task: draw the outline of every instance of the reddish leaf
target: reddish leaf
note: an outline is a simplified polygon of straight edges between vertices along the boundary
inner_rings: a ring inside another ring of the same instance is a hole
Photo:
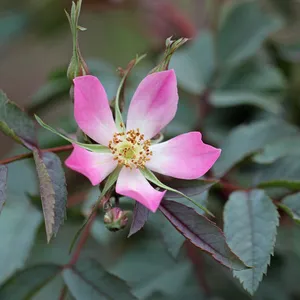
[[[140,230],[145,224],[148,218],[149,214],[150,211],[143,205],[138,202],[135,202],[134,212],[133,213],[133,217],[129,234],[128,235],[129,238],[131,236]]]
[[[196,213],[195,210],[182,204],[173,201],[163,200],[160,206],[160,210],[165,216],[180,233],[197,247],[208,253],[216,260],[225,266],[232,269],[239,270],[247,269],[248,268],[231,250],[227,244],[223,232],[215,224],[205,217]]]
[[[218,182],[217,180],[195,179],[197,180],[186,180],[172,179],[172,181],[167,183],[169,186],[181,192],[190,197],[201,194],[202,193],[209,189],[210,187]],[[182,196],[170,191],[166,191],[165,198],[181,198]]]

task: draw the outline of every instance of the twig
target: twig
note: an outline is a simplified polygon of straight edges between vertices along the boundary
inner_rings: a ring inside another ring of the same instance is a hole
[[[65,266],[65,268],[69,268],[69,267],[74,265],[78,261],[81,251],[83,247],[87,241],[89,236],[90,230],[95,219],[97,215],[97,211],[94,211],[88,223],[85,227],[81,237],[76,248],[74,253],[68,265]]]
[[[60,293],[59,300],[64,300],[67,295],[68,288],[67,287],[65,283],[62,288]]]
[[[29,153],[23,154],[11,157],[6,159],[0,160],[0,164],[8,164],[17,161],[33,157],[33,153],[31,152]],[[74,149],[72,145],[64,145],[66,146],[62,146],[45,149],[41,149],[41,152],[49,152],[58,153]]]

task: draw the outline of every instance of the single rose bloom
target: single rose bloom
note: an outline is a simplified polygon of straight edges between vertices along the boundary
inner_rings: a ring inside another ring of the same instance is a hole
[[[139,85],[130,103],[126,124],[120,124],[116,126],[105,90],[99,80],[95,77],[90,75],[74,78],[74,113],[76,122],[83,132],[96,142],[108,148],[105,153],[92,152],[74,144],[74,150],[65,162],[68,167],[84,175],[91,181],[92,185],[97,185],[102,181],[120,165],[121,169],[116,184],[116,193],[132,198],[145,206],[154,213],[157,209],[166,191],[158,191],[149,183],[140,170],[145,168],[161,174],[181,179],[196,179],[204,175],[213,165],[220,155],[221,150],[203,143],[200,132],[191,132],[183,134],[162,143],[152,144],[151,139],[161,131],[174,117],[177,111],[178,99],[177,82],[174,70],[169,70],[151,74],[145,77]]]

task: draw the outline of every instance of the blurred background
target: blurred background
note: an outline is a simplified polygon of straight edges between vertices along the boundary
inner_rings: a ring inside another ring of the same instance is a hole
[[[118,0],[83,0],[80,24],[88,30],[79,34],[80,49],[91,73],[99,77],[106,89],[110,100],[114,97],[120,79],[116,71],[118,67],[125,67],[136,54],[147,53],[147,57],[132,73],[126,91],[127,106],[138,83],[161,60],[167,37],[185,37],[192,38],[172,58],[170,67],[175,68],[179,86],[180,101],[178,114],[164,132],[167,138],[192,130],[201,130],[205,141],[223,149],[223,156],[213,172],[217,175],[227,173],[226,180],[247,187],[256,181],[263,182],[278,179],[275,175],[295,182],[300,179],[300,165],[296,158],[300,155],[298,138],[300,119],[300,1],[294,0]],[[149,300],[164,299],[256,299],[271,300],[300,299],[300,229],[287,214],[280,210],[281,222],[278,232],[275,250],[268,273],[253,298],[248,294],[231,272],[186,242],[159,214],[151,216],[143,231],[127,240],[128,230],[112,233],[105,228],[100,215],[93,225],[90,238],[82,257],[92,257],[100,263],[104,269],[124,280],[133,290],[136,298]],[[71,0],[0,0],[0,88],[31,115],[36,113],[54,126],[72,134],[77,130],[73,116],[73,107],[69,97],[71,84],[65,75],[72,53],[72,38],[64,9],[70,12]],[[80,175],[66,170],[69,196],[68,203],[68,218],[55,239],[47,246],[42,217],[36,177],[33,164],[27,160],[9,165],[8,200],[0,218],[0,283],[4,282],[17,271],[38,264],[65,264],[69,261],[68,248],[71,240],[99,193],[97,188],[91,189],[89,183]],[[29,291],[26,299],[21,292],[15,298],[5,297],[12,300],[27,299],[102,299],[83,281],[66,282],[80,287],[80,291],[69,293],[60,274]],[[286,157],[291,163],[272,160],[273,165],[265,165],[267,157],[257,156],[254,161],[247,159],[249,154],[290,135],[297,136],[289,145]],[[200,195],[198,200],[206,204],[216,214],[218,226],[223,224],[223,208],[232,190],[216,188]],[[0,132],[0,157],[6,157],[25,152]],[[42,149],[67,144],[62,139],[39,128],[39,142]],[[15,291],[33,285],[33,280],[41,270],[16,283]],[[235,140],[226,141],[234,129],[246,124],[249,128]],[[116,293],[106,299],[130,299],[122,293],[124,286],[112,285]],[[280,187],[267,191],[275,200],[289,192]],[[270,122],[268,126],[251,127],[252,122]],[[132,209],[132,201],[126,198],[123,202],[124,207]],[[237,164],[245,158],[245,165]],[[299,166],[290,171],[295,162]],[[227,172],[236,164],[234,171]]]

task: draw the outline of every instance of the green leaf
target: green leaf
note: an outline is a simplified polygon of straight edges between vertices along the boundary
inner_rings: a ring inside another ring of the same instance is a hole
[[[145,168],[146,169],[140,169],[140,170],[145,177],[150,181],[160,187],[167,190],[177,194],[187,199],[197,206],[205,212],[210,215],[213,216],[213,215],[208,209],[204,207],[200,204],[194,201],[194,200],[187,196],[183,193],[166,185],[159,181],[157,177],[149,170]]]
[[[6,197],[6,192],[7,180],[8,170],[7,166],[3,165],[0,165],[0,213],[5,203],[7,196]]]
[[[129,288],[124,281],[113,275],[109,273],[96,261],[92,259],[87,259],[81,261],[71,268],[63,270],[63,277],[72,295],[77,299],[91,299],[89,300],[98,299],[117,299],[132,300],[136,299],[131,292]]]
[[[61,272],[62,267],[54,264],[46,264],[42,265],[39,265],[32,267],[19,271],[7,280],[0,288],[0,300],[21,299],[30,299],[45,285]]]
[[[133,291],[136,296],[140,299],[148,299],[147,297],[151,296],[153,293],[158,292],[162,293],[164,295],[164,299],[173,299],[180,294],[181,294],[182,290],[186,289],[187,285],[190,280],[190,275],[194,275],[192,272],[192,268],[191,264],[187,261],[183,261],[175,265],[171,268],[166,270],[163,272],[158,274],[152,278],[146,281],[139,284],[135,287]],[[198,296],[200,294],[198,290]]]
[[[290,215],[293,219],[299,223],[300,221],[300,192],[284,197],[279,205],[284,211]]]
[[[74,140],[59,132],[45,123],[36,115],[35,116],[35,117],[38,123],[44,128],[50,131],[68,141],[71,143],[73,143],[80,146],[85,149],[94,152],[105,153],[110,151],[107,147],[97,144],[85,144]]]
[[[284,90],[286,83],[286,81],[281,71],[277,68],[269,63],[266,58],[261,58],[260,56],[256,56],[252,59],[250,59],[234,68],[230,68],[229,70],[224,70],[220,75],[216,84],[217,91],[234,91],[258,93],[259,92],[275,91]]]
[[[212,92],[209,100],[211,104],[217,107],[230,107],[240,105],[244,105],[246,104],[256,106],[272,113],[278,114],[281,110],[281,105],[278,97],[261,93],[244,91],[228,90],[219,90]]]
[[[253,158],[254,161],[258,163],[265,164],[271,163],[277,160],[278,159],[286,156],[297,155],[299,154],[300,142],[300,136],[298,135],[292,135],[294,136],[282,137],[283,138],[277,140],[272,143],[268,144],[263,148],[261,152],[257,153]]]
[[[130,286],[134,286],[139,283],[146,282],[151,278],[160,274],[174,265],[174,261],[165,249],[165,247],[153,232],[149,232],[145,230],[145,234],[144,238],[140,238],[141,236],[136,235],[131,238],[126,240],[126,246],[123,244],[123,251],[118,253],[114,260],[114,264],[109,268],[109,272],[125,280]],[[110,247],[114,247],[113,243]]]
[[[13,102],[9,100],[4,92],[0,90],[0,130],[7,135],[11,137],[17,142],[29,148],[36,145],[36,134],[34,121],[23,111]]]
[[[129,63],[122,77],[119,87],[117,91],[115,102],[115,120],[117,128],[121,131],[124,131],[124,124],[122,116],[120,109],[120,106],[121,100],[124,106],[124,101],[125,100],[120,98],[122,97],[124,98],[124,91],[126,84],[127,77],[128,77],[131,71],[146,55],[143,55],[139,57],[138,56],[133,60]]]
[[[243,270],[247,268],[243,262],[231,251],[226,242],[222,231],[215,224],[205,217],[196,213],[193,209],[182,204],[173,201],[163,200],[159,209],[178,231],[187,239],[197,247],[211,255],[216,260],[225,266],[237,270]]]
[[[283,121],[275,119],[270,119],[272,120],[254,122],[248,125],[241,125],[233,129],[224,141],[220,148],[222,149],[222,154],[213,167],[214,174],[221,176],[227,172],[236,164],[241,161],[246,157],[260,150],[266,145],[275,141],[283,137],[295,135],[298,131],[297,128]]]
[[[179,86],[191,93],[200,95],[209,83],[215,70],[214,47],[212,34],[208,31],[202,31],[194,40],[183,49],[179,51],[174,54],[170,64],[170,68],[174,68],[177,76]]]
[[[267,271],[267,267],[270,262],[270,253],[272,255],[276,238],[277,227],[279,224],[279,216],[276,208],[272,201],[263,190],[253,190],[248,192],[238,191],[231,194],[228,201],[225,206],[224,213],[224,232],[230,247],[246,264],[253,267],[252,269],[233,272],[234,276],[238,278],[245,289],[253,296],[263,276]]]
[[[263,167],[258,170],[255,177],[255,181],[257,186],[261,188],[274,187],[282,187],[294,190],[300,189],[300,166],[297,162],[299,161],[299,155],[297,156],[292,156],[284,157],[269,165]]]
[[[221,64],[236,64],[245,59],[255,54],[265,39],[272,33],[281,28],[282,24],[282,21],[268,14],[261,9],[260,4],[256,1],[247,1],[240,3],[234,4],[231,8],[222,24],[217,36],[217,57]]]
[[[6,204],[1,214],[0,221],[0,233],[2,246],[0,248],[0,267],[1,271],[0,276],[0,282],[8,278],[17,269],[23,267],[33,244],[36,232],[41,222],[41,214],[28,202],[24,196],[18,196],[10,193],[9,201]]]

